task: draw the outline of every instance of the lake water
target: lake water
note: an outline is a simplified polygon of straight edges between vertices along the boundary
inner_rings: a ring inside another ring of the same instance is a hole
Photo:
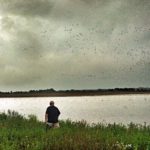
[[[74,97],[52,97],[24,98],[1,98],[0,101],[0,112],[7,112],[8,109],[17,111],[26,117],[30,114],[33,114],[37,116],[39,120],[44,121],[45,110],[49,104],[50,99],[51,100],[55,101],[56,106],[60,109],[61,113],[59,119],[68,119],[68,118],[74,121],[85,119],[88,123],[96,123],[100,122],[107,123],[115,123],[113,122],[127,124],[131,122],[143,124],[145,122],[150,125],[150,95],[118,95],[116,96],[96,96]]]

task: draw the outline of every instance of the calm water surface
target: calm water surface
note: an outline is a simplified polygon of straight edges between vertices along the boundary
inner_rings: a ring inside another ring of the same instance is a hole
[[[100,122],[107,123],[115,123],[113,122],[127,124],[131,122],[143,124],[146,122],[150,125],[150,95],[118,95],[116,96],[99,96],[91,97],[93,96],[83,97],[63,97],[31,98],[1,98],[0,101],[0,112],[7,112],[8,109],[17,111],[27,117],[29,114],[33,114],[37,116],[39,120],[44,121],[44,119],[45,111],[48,105],[50,100],[54,100],[56,105],[60,110],[61,112],[60,119],[68,119],[68,118],[74,121],[83,119],[87,121],[89,123],[96,123]]]

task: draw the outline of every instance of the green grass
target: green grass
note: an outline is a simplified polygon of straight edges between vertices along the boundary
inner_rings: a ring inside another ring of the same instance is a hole
[[[89,126],[85,121],[77,122],[73,122],[69,120],[65,121],[60,121],[60,128],[56,129],[51,129],[46,132],[46,128],[45,123],[41,122],[37,120],[36,116],[31,115],[27,118],[25,118],[16,112],[9,110],[7,114],[3,113],[0,114],[0,150],[150,150],[150,126],[146,126],[138,125],[132,123],[127,126],[120,124],[104,124],[106,125],[100,123],[92,126]]]

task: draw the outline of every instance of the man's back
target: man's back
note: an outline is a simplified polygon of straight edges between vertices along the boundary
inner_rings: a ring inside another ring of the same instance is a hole
[[[46,111],[46,113],[48,116],[48,122],[51,123],[57,123],[58,121],[58,117],[60,114],[60,112],[58,108],[54,106],[49,106]]]

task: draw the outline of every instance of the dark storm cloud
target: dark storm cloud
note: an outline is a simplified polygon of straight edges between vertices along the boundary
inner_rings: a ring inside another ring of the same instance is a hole
[[[0,0],[0,73],[0,88],[5,90],[18,89],[50,88],[52,87],[57,89],[76,88],[101,88],[145,86],[150,85],[149,66],[150,55],[149,48],[150,20],[148,19],[150,15],[150,2],[147,0],[135,0],[131,1],[117,0],[116,1],[110,0],[48,0]]]
[[[18,55],[18,57],[22,57],[22,56],[27,59],[36,59],[37,62],[39,58],[42,53],[42,49],[43,49],[41,41],[39,41],[38,37],[37,39],[37,34],[32,32],[24,31],[20,32],[18,32],[17,35],[16,33],[17,39],[15,39],[16,50]]]
[[[0,0],[0,10],[3,14],[12,15],[12,14],[15,15],[20,15],[33,17],[35,16],[39,16],[43,17],[48,15],[50,12],[52,8],[54,3],[53,1],[45,0]]]

